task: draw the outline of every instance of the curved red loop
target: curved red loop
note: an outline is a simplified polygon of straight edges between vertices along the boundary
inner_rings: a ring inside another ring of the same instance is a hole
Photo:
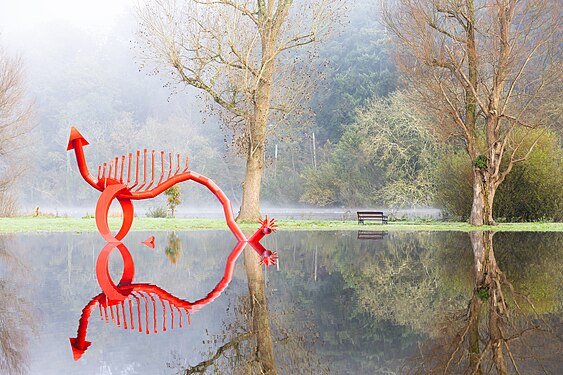
[[[124,244],[115,242],[113,243],[109,243],[103,248],[98,257],[96,264],[96,274],[98,282],[103,292],[111,303],[122,301],[128,297],[133,288],[126,287],[132,283],[134,275],[134,264],[132,256]],[[114,283],[109,272],[108,263],[109,257],[114,248],[117,247],[123,259],[124,267],[121,278],[117,286]]]
[[[120,242],[130,230],[133,221],[134,213],[133,203],[128,199],[118,199],[123,211],[123,222],[121,228],[115,236],[111,233],[108,222],[108,214],[111,203],[122,191],[127,189],[127,186],[123,184],[116,184],[105,187],[97,203],[95,215],[96,225],[103,238],[108,242]]]
[[[115,236],[116,239],[120,241],[125,237],[131,228],[134,216],[134,208],[131,200],[125,199],[118,199],[119,202],[122,208],[123,216],[123,220],[121,228]]]

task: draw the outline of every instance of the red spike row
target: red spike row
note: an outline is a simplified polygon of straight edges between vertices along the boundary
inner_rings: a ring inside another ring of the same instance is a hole
[[[131,175],[131,171],[132,157],[132,153],[129,153],[128,156],[128,161],[127,176],[127,180],[126,185],[129,186]]]
[[[184,169],[182,172],[182,173],[186,173],[184,172],[188,171],[189,167],[188,169],[188,157],[186,156],[185,168]]]
[[[140,154],[140,150],[137,150],[136,153],[136,164],[135,171],[136,169],[135,176],[135,183],[130,187],[128,188],[131,190],[136,186],[138,185],[139,175],[139,164]]]
[[[177,154],[177,168],[174,174],[175,175],[177,175],[179,173],[180,169],[180,154]]]
[[[117,180],[117,175],[119,163],[119,158],[117,157],[116,156],[115,161],[114,168],[115,166],[114,175],[114,180]]]
[[[170,151],[169,156],[169,172],[167,178],[168,180],[171,177],[173,165],[172,162],[172,154]]]
[[[143,152],[143,181],[141,185],[136,189],[136,191],[140,191],[146,184],[147,172],[147,149],[144,149]]]
[[[164,177],[164,151],[161,151],[161,174],[158,182],[157,183],[157,187],[161,183]]]
[[[120,177],[120,183],[123,183],[124,163],[125,165],[125,155],[123,155],[121,156],[121,160]]]
[[[154,181],[155,162],[155,150],[152,150],[151,163],[151,179],[148,185],[145,190],[149,190],[152,185]]]

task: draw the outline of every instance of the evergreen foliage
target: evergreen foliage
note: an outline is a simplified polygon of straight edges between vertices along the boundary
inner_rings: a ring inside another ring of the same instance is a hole
[[[313,109],[316,114],[316,122],[319,135],[319,140],[322,144],[328,140],[334,143],[339,141],[348,125],[354,121],[355,110],[366,105],[375,97],[385,97],[395,90],[397,78],[394,65],[391,60],[389,51],[390,43],[389,38],[372,20],[367,18],[365,13],[351,15],[353,27],[345,31],[338,37],[326,44],[320,52],[321,60],[327,62],[322,71],[325,76],[325,83],[320,85],[312,100]]]

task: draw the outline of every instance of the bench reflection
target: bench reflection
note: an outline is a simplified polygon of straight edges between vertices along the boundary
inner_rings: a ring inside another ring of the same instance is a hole
[[[357,239],[362,240],[382,240],[385,236],[389,235],[387,231],[377,231],[363,230],[359,230],[357,233]]]

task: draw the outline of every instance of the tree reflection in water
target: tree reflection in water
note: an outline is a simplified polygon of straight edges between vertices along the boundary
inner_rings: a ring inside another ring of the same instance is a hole
[[[539,314],[530,298],[518,291],[499,267],[493,248],[493,232],[470,232],[470,236],[473,253],[473,291],[466,308],[462,311],[442,318],[440,335],[419,346],[419,355],[411,360],[413,364],[409,372],[415,373],[482,374],[495,373],[500,374],[549,373],[543,362],[556,360],[560,346],[560,341],[551,328],[549,323]]]
[[[495,233],[495,252],[489,245],[489,257],[485,263],[485,235],[478,247],[480,273],[495,271],[479,284],[497,283],[490,288],[477,288],[475,278],[475,259],[470,236],[461,232],[440,233],[436,232],[392,233],[382,241],[361,241],[346,233],[327,234],[314,232],[283,239],[288,256],[284,261],[284,271],[279,274],[277,284],[285,277],[284,291],[287,301],[301,309],[314,308],[312,320],[322,337],[317,354],[336,373],[446,373],[450,374],[471,373],[469,355],[469,332],[475,333],[475,326],[466,327],[479,306],[478,345],[481,373],[496,373],[491,343],[487,346],[489,338],[488,294],[497,294],[496,306],[503,309],[501,317],[492,321],[506,342],[502,344],[504,361],[509,372],[516,373],[505,344],[509,348],[521,374],[544,372],[561,373],[557,355],[561,342],[546,323],[560,329],[562,271],[560,265],[563,246],[563,233]],[[297,249],[292,263],[291,246]],[[452,354],[454,358],[445,369]],[[316,248],[322,249],[317,256]]]
[[[169,234],[167,241],[167,245],[165,249],[165,254],[172,264],[177,264],[179,258],[180,258],[182,251],[182,242],[179,236],[174,231]]]
[[[297,328],[288,328],[285,318],[293,312],[287,311],[282,313],[270,311],[266,293],[265,273],[260,263],[259,252],[252,250],[248,245],[244,252],[244,267],[248,283],[248,295],[242,297],[235,308],[235,318],[233,322],[224,324],[222,334],[215,336],[211,336],[207,343],[210,347],[207,359],[193,366],[181,369],[183,374],[253,374],[300,373],[323,374],[328,373],[328,368],[322,364],[317,356],[314,347],[317,335],[311,325],[304,324]],[[214,347],[216,342],[222,343],[218,348]],[[274,347],[281,349],[274,352]],[[174,367],[181,368],[180,364]]]
[[[19,287],[15,284],[13,280],[24,280],[28,277],[26,268],[19,260],[10,249],[14,249],[14,242],[5,236],[0,236],[0,352],[0,374],[23,374],[27,372],[29,337],[35,330],[35,321],[33,315],[32,306],[28,298],[25,294],[28,289]]]

